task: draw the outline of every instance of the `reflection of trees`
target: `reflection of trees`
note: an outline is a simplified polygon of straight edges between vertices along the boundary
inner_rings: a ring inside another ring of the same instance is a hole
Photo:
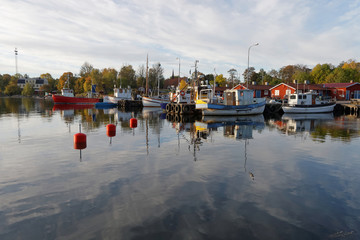
[[[345,142],[350,142],[352,138],[357,137],[359,133],[358,131],[351,129],[346,129],[332,126],[328,126],[324,125],[322,126],[317,126],[311,134],[312,137],[314,141],[325,142],[325,140],[326,136],[330,136],[333,139],[339,139]]]

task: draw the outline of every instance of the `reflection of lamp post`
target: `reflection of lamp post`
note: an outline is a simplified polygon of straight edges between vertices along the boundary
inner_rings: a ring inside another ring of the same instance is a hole
[[[251,45],[248,49],[248,61],[247,76],[247,87],[248,89],[249,75],[249,59],[250,51],[251,47],[256,46],[260,45],[258,44],[260,43],[258,43]]]
[[[179,86],[180,78],[180,58],[179,57],[175,59],[179,60],[179,71],[178,80],[178,84]]]

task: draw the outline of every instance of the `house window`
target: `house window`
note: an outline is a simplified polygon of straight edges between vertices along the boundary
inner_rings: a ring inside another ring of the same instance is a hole
[[[264,95],[268,95],[268,90],[264,90]]]
[[[275,90],[275,96],[279,96],[280,94],[279,90]]]
[[[291,90],[289,89],[286,90],[286,95],[290,95],[291,94]]]

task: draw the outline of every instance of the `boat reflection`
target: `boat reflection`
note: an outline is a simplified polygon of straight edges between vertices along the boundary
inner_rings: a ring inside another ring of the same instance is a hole
[[[261,130],[265,128],[265,124],[263,115],[254,115],[252,116],[232,116],[228,117],[218,116],[203,116],[202,121],[195,121],[196,129],[203,138],[211,134],[211,131],[216,130],[220,127],[223,127],[223,135],[226,137],[232,138],[236,140],[245,139],[253,139],[253,130]]]
[[[300,134],[309,133],[315,131],[316,127],[320,125],[325,122],[334,120],[334,116],[333,113],[321,113],[317,114],[284,114],[282,117],[281,121],[274,121],[273,123],[277,128],[283,132],[288,135]]]

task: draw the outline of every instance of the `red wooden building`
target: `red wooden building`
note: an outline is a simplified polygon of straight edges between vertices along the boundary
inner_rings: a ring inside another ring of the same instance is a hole
[[[317,84],[294,84],[290,83],[290,84],[281,83],[277,85],[271,88],[270,87],[271,94],[271,98],[278,99],[284,99],[284,96],[294,93],[297,89],[299,93],[303,92],[309,92],[311,91],[316,92],[321,96],[329,96],[330,94],[330,90],[325,88],[321,85]]]
[[[234,89],[247,89],[254,90],[254,97],[258,98],[263,97],[271,98],[271,94],[270,89],[273,87],[270,85],[248,85],[248,89],[245,84],[240,84],[236,86],[235,85]]]
[[[327,89],[331,92],[331,97],[336,98],[336,100],[345,100],[356,99],[360,99],[360,83],[356,82],[357,83],[353,83],[349,82],[351,83],[331,83],[323,84],[323,87]]]

